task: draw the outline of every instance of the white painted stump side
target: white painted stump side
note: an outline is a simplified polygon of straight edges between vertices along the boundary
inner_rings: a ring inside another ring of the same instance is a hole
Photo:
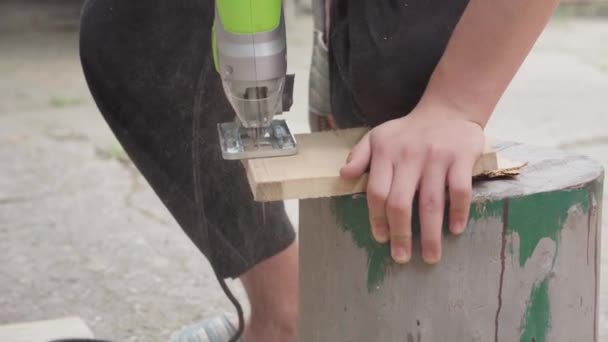
[[[519,341],[532,342],[555,341],[597,342],[601,192],[602,169],[598,164],[587,159],[550,150],[514,145],[503,151],[510,158],[529,161],[530,165],[518,179],[487,182],[476,185],[474,200],[477,213],[464,235],[459,237],[443,236],[444,253],[442,262],[434,266],[425,265],[419,256],[419,245],[415,245],[416,256],[409,265],[386,264],[383,280],[369,286],[370,253],[354,235],[352,227],[345,227],[344,210],[335,211],[336,199],[305,200],[300,203],[300,280],[301,302],[300,342],[350,341],[357,342],[380,341],[386,342]],[[535,230],[548,228],[554,233],[534,238]]]

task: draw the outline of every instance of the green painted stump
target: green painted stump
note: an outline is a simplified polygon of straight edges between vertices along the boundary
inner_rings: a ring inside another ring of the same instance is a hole
[[[444,233],[442,262],[434,266],[425,265],[420,258],[419,239],[415,239],[414,258],[408,265],[397,265],[391,261],[388,246],[375,243],[369,232],[366,200],[362,195],[325,199],[302,200],[300,204],[300,280],[301,302],[300,340],[304,342],[381,341],[385,342],[498,341],[510,342],[597,341],[601,211],[603,171],[599,164],[586,158],[553,150],[514,144],[502,144],[499,148],[506,158],[529,161],[519,178],[476,182],[471,217],[465,233],[457,238]]]

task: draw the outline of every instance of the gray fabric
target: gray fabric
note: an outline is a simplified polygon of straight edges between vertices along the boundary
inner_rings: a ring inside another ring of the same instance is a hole
[[[330,50],[331,108],[335,119],[340,128],[365,125],[375,126],[384,122],[407,115],[417,104],[425,89],[429,79],[444,51],[455,27],[469,0],[431,1],[384,0],[380,1],[352,0],[332,0],[330,39],[328,43]]]
[[[314,32],[313,51],[309,77],[309,109],[310,113],[323,116],[330,115],[331,111],[330,98],[329,71],[328,52],[327,47],[323,41],[323,36],[322,32]]]
[[[313,25],[314,31],[319,32],[325,32],[326,28],[325,25],[326,13],[325,0],[311,0],[312,4],[313,20]]]
[[[214,16],[214,2],[193,0],[87,0],[84,5],[81,21],[80,49],[83,68],[91,92],[103,116],[134,163],[193,242],[207,257],[220,277],[237,277],[261,261],[278,253],[294,242],[295,234],[281,203],[254,203],[241,162],[223,160],[220,152],[216,123],[234,120],[235,115],[224,94],[219,77],[213,66],[211,51],[211,29]],[[196,173],[201,186],[200,196],[196,196]],[[200,157],[200,165],[194,162],[194,153]],[[195,136],[193,127],[200,133]]]

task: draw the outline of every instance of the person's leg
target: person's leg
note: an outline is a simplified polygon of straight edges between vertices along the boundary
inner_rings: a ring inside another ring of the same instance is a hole
[[[251,304],[251,316],[245,330],[245,341],[290,342],[297,342],[298,298],[298,245],[295,241],[291,246],[282,252],[260,263],[240,277],[246,291]]]
[[[222,160],[216,128],[216,123],[234,120],[234,113],[225,97],[219,77],[213,68],[211,53],[211,25],[214,13],[213,1],[183,0],[170,1],[158,0],[88,0],[83,7],[80,42],[83,69],[90,89],[103,116],[135,164],[190,238],[206,256],[220,277],[225,278],[241,276],[251,298],[253,313],[247,332],[252,338],[246,342],[257,342],[256,336],[268,328],[291,333],[297,310],[297,248],[294,242],[295,234],[284,211],[282,203],[254,203],[241,162]],[[278,292],[276,284],[285,285]],[[278,322],[279,313],[284,319]],[[268,324],[269,318],[276,324]]]

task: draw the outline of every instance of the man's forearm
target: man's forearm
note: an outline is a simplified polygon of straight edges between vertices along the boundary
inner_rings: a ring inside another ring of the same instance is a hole
[[[420,104],[458,107],[460,112],[466,113],[468,119],[485,126],[497,103],[551,16],[560,0],[471,0],[455,30],[441,59],[432,76]]]

